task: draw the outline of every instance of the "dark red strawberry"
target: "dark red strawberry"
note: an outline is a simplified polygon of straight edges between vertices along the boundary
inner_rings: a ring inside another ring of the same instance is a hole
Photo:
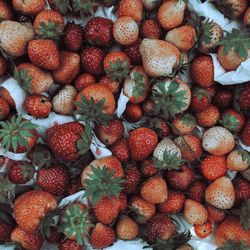
[[[105,47],[109,47],[112,45],[113,41],[113,35],[112,33],[113,23],[111,19],[100,17],[93,17],[93,18],[89,20],[84,29],[84,37],[91,45]]]
[[[123,49],[123,51],[127,54],[131,61],[133,65],[137,65],[141,64],[142,60],[141,58],[140,49],[139,51],[140,45],[142,40],[139,38],[137,42],[132,45],[129,46],[125,46]]]
[[[140,27],[140,34],[142,38],[155,39],[160,39],[162,35],[163,34],[162,29],[159,23],[156,19],[147,19],[143,21]]]
[[[191,108],[194,112],[200,112],[208,108],[211,102],[211,96],[209,92],[202,88],[195,88],[192,92]]]
[[[52,166],[52,167],[40,169],[37,174],[37,185],[44,190],[58,196],[62,194],[66,191],[69,181],[69,174],[66,168],[61,166]]]
[[[228,108],[232,103],[233,97],[233,93],[230,91],[226,89],[218,89],[216,92],[215,96],[213,98],[213,104],[217,106],[220,110],[224,110]]]
[[[250,183],[246,180],[240,177],[233,181],[235,192],[235,196],[236,200],[235,204],[238,205],[245,201],[245,200],[250,199]]]
[[[10,238],[13,227],[12,225],[6,222],[1,219],[0,220],[0,241],[5,241],[3,242],[10,240]]]
[[[198,202],[202,203],[203,199],[204,201],[205,196],[206,184],[200,180],[195,180],[191,185],[185,192],[188,198],[194,200],[198,201]]]
[[[159,139],[163,139],[163,138],[168,136],[169,135],[171,131],[170,127],[167,123],[163,118],[150,118],[147,122],[147,123],[151,129],[152,129],[156,132]]]
[[[68,195],[71,195],[76,193],[83,189],[81,182],[81,179],[78,177],[70,181],[70,184],[68,185],[67,192]]]
[[[59,250],[82,250],[82,246],[81,246],[74,240],[67,239],[63,238],[60,242],[58,246],[59,248]]]
[[[138,104],[134,104],[128,103],[126,107],[126,110],[124,111],[123,116],[128,122],[135,123],[139,121],[139,119],[140,121],[143,115],[143,112],[141,106]]]
[[[109,148],[114,156],[115,156],[122,162],[128,162],[128,161],[130,158],[130,153],[127,139],[123,138],[122,138]]]
[[[243,87],[244,85],[243,89],[240,94],[239,101],[240,109],[244,111],[249,111],[250,109],[250,84],[244,84]]]
[[[158,172],[158,170],[154,164],[154,163],[152,159],[145,159],[147,160],[143,160],[141,163],[140,169],[143,176],[147,178],[151,177],[157,174]]]
[[[46,240],[50,243],[58,243],[61,237],[61,235],[58,231],[56,227],[51,227],[50,229],[50,233],[49,237],[46,238]]]

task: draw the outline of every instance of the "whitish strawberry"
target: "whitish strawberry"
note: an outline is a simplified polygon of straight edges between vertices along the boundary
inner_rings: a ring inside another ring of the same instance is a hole
[[[235,149],[228,154],[226,159],[227,163],[227,167],[229,170],[236,171],[241,171],[245,170],[249,167],[250,163],[250,156],[248,152],[242,149]]]

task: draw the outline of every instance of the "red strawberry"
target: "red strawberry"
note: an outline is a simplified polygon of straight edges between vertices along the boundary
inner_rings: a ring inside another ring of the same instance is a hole
[[[3,77],[7,72],[7,61],[2,57],[0,57],[0,77]]]
[[[115,240],[115,232],[112,227],[104,225],[98,222],[92,230],[90,236],[90,243],[93,248],[98,249],[102,249],[107,247],[111,245]]]
[[[128,122],[135,123],[139,121],[142,117],[143,115],[141,106],[138,104],[134,104],[128,103],[126,107],[126,109],[123,114],[123,116]]]
[[[124,46],[123,49],[123,50],[129,58],[131,61],[133,65],[140,65],[142,61],[140,51],[140,45],[142,40],[139,37],[138,40],[133,44],[128,46]]]
[[[249,121],[247,121],[245,126],[241,132],[240,137],[242,141],[246,146],[250,146],[250,119],[247,120]]]
[[[13,18],[13,11],[10,7],[8,3],[5,1],[0,1],[0,19],[3,20],[12,20]]]
[[[166,121],[165,119],[161,118],[150,118],[148,122],[150,128],[154,130],[157,134],[159,139],[163,139],[163,138],[168,136],[169,135],[171,131],[170,127]]]
[[[6,222],[1,219],[0,220],[0,241],[9,241],[11,236],[11,234],[13,227],[12,225]]]
[[[194,228],[195,233],[198,237],[203,239],[204,238],[208,237],[212,232],[213,226],[211,222],[209,221],[208,221],[203,224],[199,225],[195,225]]]
[[[111,19],[100,17],[94,17],[88,21],[84,29],[84,37],[91,45],[96,46],[105,47],[109,47],[112,45],[113,41],[113,37],[112,33],[113,23]]]
[[[81,55],[82,67],[85,72],[95,75],[99,75],[103,73],[104,72],[103,67],[103,61],[105,56],[104,52],[100,49],[96,47],[90,47],[82,50]]]
[[[125,182],[123,185],[123,192],[128,195],[137,193],[141,180],[141,174],[138,168],[134,165],[128,165],[125,169]]]
[[[167,171],[166,176],[168,182],[172,188],[180,190],[184,190],[188,188],[194,180],[195,178],[195,174],[193,170],[185,164],[181,166],[182,167],[178,170],[175,170]]]
[[[185,193],[183,193],[179,191],[169,191],[168,194],[168,198],[166,202],[162,203],[157,205],[158,210],[163,213],[173,214],[178,213],[183,209],[184,203],[186,198],[184,194]]]
[[[52,167],[40,169],[37,174],[37,185],[42,189],[55,195],[56,196],[58,196],[62,194],[66,191],[69,181],[69,175],[67,170],[65,167],[57,166],[52,166]]]
[[[157,174],[158,173],[158,169],[157,168],[154,164],[153,160],[151,159],[146,159],[141,162],[141,164],[140,169],[142,173],[143,176],[147,178],[151,177]]]
[[[205,191],[207,186],[206,185],[203,181],[199,180],[195,180],[191,185],[185,192],[188,198],[199,202],[202,203],[205,197]]]
[[[134,220],[127,216],[124,216],[120,218],[116,225],[116,233],[119,239],[126,240],[132,240],[136,238],[139,232],[139,228],[137,223]]]
[[[250,199],[250,183],[246,180],[240,177],[233,181],[235,191],[235,195],[236,201],[234,202],[238,205],[247,200]]]
[[[46,4],[45,0],[30,1],[26,2],[25,3],[20,0],[13,0],[12,3],[13,7],[17,10],[23,13],[31,15],[36,15],[44,9]]]
[[[156,39],[160,39],[162,35],[162,29],[159,23],[156,19],[147,19],[143,21],[140,27],[140,36],[143,38]]]
[[[29,115],[31,115],[36,118],[44,118],[48,117],[51,111],[52,104],[51,103],[48,98],[44,95],[35,94],[27,97],[26,98],[23,105],[24,105],[24,108]]]
[[[213,104],[218,108],[221,110],[225,110],[226,109],[230,106],[231,106],[233,98],[233,94],[232,92],[228,90],[223,88],[224,89],[218,89],[216,92],[214,97],[213,98]]]
[[[219,209],[209,204],[207,204],[205,205],[208,212],[208,219],[214,222],[215,223],[216,223],[220,222],[224,220],[226,216],[226,214],[225,210]]]
[[[8,117],[8,116],[10,112],[10,108],[8,103],[4,98],[0,97],[0,120],[3,120]]]
[[[125,130],[124,131],[124,126],[121,120],[115,119],[111,120],[110,120],[107,125],[100,125],[95,127],[95,132],[98,139],[103,143],[107,145],[112,145],[116,143],[123,135]]]
[[[191,109],[195,112],[200,112],[207,109],[209,106],[211,102],[211,96],[209,92],[202,88],[196,88],[192,91],[192,95],[191,106],[190,104]]]
[[[76,52],[80,50],[83,40],[83,35],[81,26],[76,24],[73,22],[68,22],[66,26],[64,31],[64,35],[62,39],[64,45],[66,49],[70,50],[68,51]]]
[[[131,17],[137,22],[141,21],[143,12],[143,5],[141,0],[121,0],[119,3],[117,12],[118,16],[118,17],[125,16]]]
[[[86,73],[79,75],[75,81],[74,84],[75,88],[80,92],[82,90],[86,87],[88,86],[96,83],[95,77],[93,75]]]
[[[244,85],[246,86],[242,85],[244,86],[242,91],[241,91],[239,99],[239,103],[241,110],[246,111],[248,111],[250,108],[250,85],[248,84]]]
[[[125,163],[126,162],[128,161],[130,157],[130,153],[127,139],[123,138],[122,138],[114,144],[109,148],[114,156],[116,156],[120,161]]]
[[[115,96],[116,93],[117,95],[120,90],[120,82],[116,80],[113,81],[109,76],[105,75],[99,80],[99,83],[103,85],[111,91]]]
[[[219,109],[215,106],[214,105],[210,105],[204,110],[195,114],[196,121],[198,125],[205,127],[211,127],[215,125],[218,122],[220,115]]]
[[[74,194],[78,192],[83,189],[82,185],[81,184],[81,180],[78,176],[77,178],[71,180],[68,186],[67,190],[67,194],[70,195]]]
[[[151,154],[155,148],[158,142],[158,138],[156,133],[153,130],[146,128],[141,127],[134,130],[129,133],[128,144],[129,142],[129,147],[132,151],[131,152],[131,156],[133,160],[137,160],[138,161],[146,159],[147,157],[151,155]]]
[[[27,162],[23,161],[12,161],[8,162],[8,169],[9,167],[8,173],[8,177],[11,182],[15,184],[23,184],[27,182],[34,176],[35,170],[33,166]]]
[[[66,239],[62,239],[59,244],[58,246],[59,250],[82,250],[82,246],[78,244],[75,240]]]

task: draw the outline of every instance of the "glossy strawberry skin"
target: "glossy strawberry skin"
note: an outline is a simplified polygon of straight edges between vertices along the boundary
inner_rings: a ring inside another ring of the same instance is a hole
[[[250,109],[250,85],[248,84],[243,90],[240,95],[239,102],[241,110],[246,111]]]
[[[140,169],[143,176],[147,178],[151,177],[157,174],[158,172],[158,170],[154,164],[152,159],[146,159],[141,162],[141,164]]]
[[[198,201],[198,202],[202,203],[203,199],[204,201],[205,196],[206,184],[204,183],[200,180],[195,180],[191,185],[185,192],[188,198],[194,200]]]
[[[219,108],[220,110],[224,110],[228,108],[232,103],[233,97],[233,93],[230,91],[226,89],[219,89],[218,91],[217,89],[215,96],[213,98],[213,104]]]
[[[117,157],[120,161],[126,163],[130,158],[130,153],[127,139],[123,138],[122,138],[113,145],[110,148],[111,151],[113,155]]]

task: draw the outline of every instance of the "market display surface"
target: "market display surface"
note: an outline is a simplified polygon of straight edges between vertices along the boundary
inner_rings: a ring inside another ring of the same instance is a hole
[[[48,0],[0,0],[0,7],[0,231],[0,249],[57,250],[107,249],[112,250],[140,250],[144,249],[161,250],[250,250],[250,32],[250,3],[246,0],[219,0],[202,2],[198,0]]]

